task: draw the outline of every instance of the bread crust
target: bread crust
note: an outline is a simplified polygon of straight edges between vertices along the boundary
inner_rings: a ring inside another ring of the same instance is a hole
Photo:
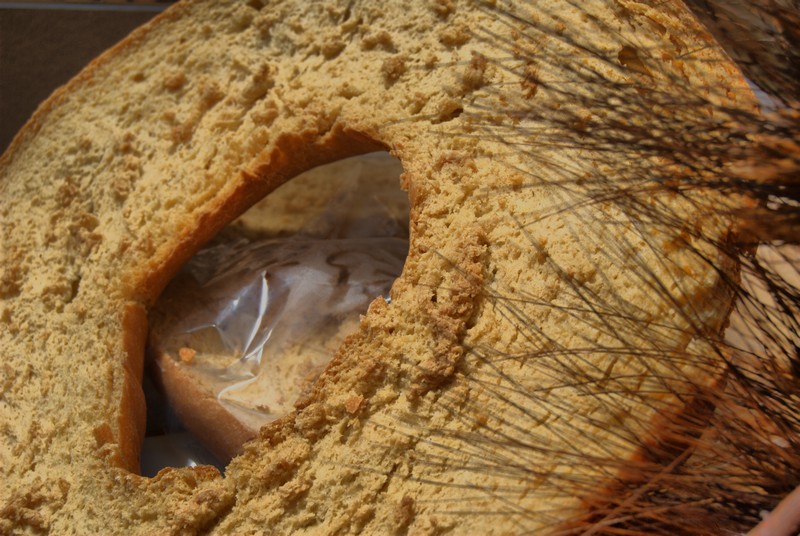
[[[631,315],[645,308],[647,328],[629,335],[634,342],[663,344],[675,362],[664,365],[696,372],[697,383],[713,382],[721,370],[713,354],[691,346],[708,327],[719,329],[729,297],[717,292],[720,274],[705,259],[721,260],[713,245],[649,228],[643,235],[603,230],[622,249],[617,260],[599,255],[587,234],[569,234],[584,219],[633,223],[622,208],[595,202],[576,180],[575,198],[563,199],[552,184],[572,180],[572,163],[593,178],[625,168],[591,146],[547,147],[547,135],[564,126],[558,112],[589,98],[579,85],[566,101],[554,84],[567,72],[562,64],[543,62],[530,72],[540,54],[558,57],[576,70],[585,64],[604,98],[628,85],[648,90],[673,84],[707,102],[707,114],[721,113],[714,105],[751,108],[751,94],[735,69],[677,1],[659,4],[658,10],[631,1],[585,6],[596,18],[582,17],[570,4],[179,3],[94,62],[51,97],[0,157],[3,241],[1,343],[11,387],[4,394],[0,464],[9,488],[1,491],[3,531],[186,533],[204,531],[253,532],[272,526],[276,532],[540,531],[573,516],[581,508],[566,482],[614,479],[619,459],[629,459],[644,436],[659,435],[648,423],[681,404],[682,384],[647,375],[651,363],[623,361],[633,371],[615,380],[616,358],[600,351],[612,343],[590,311],[570,316],[605,284],[613,286],[609,301]],[[134,467],[140,434],[143,315],[178,269],[212,235],[281,183],[314,165],[385,147],[402,161],[411,205],[411,250],[391,303],[373,302],[357,336],[349,338],[298,411],[265,427],[230,466],[225,480],[209,468],[167,470],[152,480],[126,472]],[[522,429],[539,441],[525,464],[565,479],[475,471],[495,454],[471,448],[476,429],[502,446]],[[565,352],[558,360],[555,350],[537,360],[545,369],[512,367],[514,359],[491,361],[490,354],[517,357],[537,335],[514,315],[533,318]],[[701,226],[712,240],[728,233],[733,225],[725,217],[702,219],[690,197],[689,203],[655,191],[651,200],[667,203],[683,220]],[[559,367],[599,384],[598,367],[633,395],[633,405],[613,395],[559,384]],[[518,504],[500,524],[447,507],[471,483],[475,512]],[[682,277],[678,290],[649,288],[655,281],[626,282],[625,274],[639,266],[658,266],[665,279]],[[684,59],[654,64],[651,58],[631,59],[656,43],[708,63],[699,71]],[[511,419],[530,391],[559,391],[575,412],[557,410],[560,401],[542,399]],[[723,301],[687,320],[674,303]],[[652,23],[689,43],[704,42],[702,51],[650,35]],[[581,336],[593,341],[600,356],[584,360]],[[640,171],[660,174],[658,161],[642,155]],[[609,282],[598,280],[592,263],[606,261]],[[678,243],[666,266],[652,255]],[[540,39],[535,17],[560,37]],[[534,97],[539,113],[511,113]],[[163,83],[172,68],[182,73],[184,85]],[[586,451],[572,451],[587,434],[597,439]],[[600,460],[600,468],[573,465],[575,458]],[[579,334],[559,328],[571,320],[584,327]],[[568,54],[594,49],[571,65]],[[650,117],[629,117],[631,129]]]
[[[155,357],[155,365],[160,368],[159,373],[162,384],[167,386],[165,390],[169,402],[189,431],[203,439],[203,443],[218,459],[228,460],[241,453],[241,446],[256,436],[257,431],[247,427],[221,406],[214,394],[206,390],[200,385],[168,355],[160,354]],[[205,434],[205,430],[215,430],[214,434]]]

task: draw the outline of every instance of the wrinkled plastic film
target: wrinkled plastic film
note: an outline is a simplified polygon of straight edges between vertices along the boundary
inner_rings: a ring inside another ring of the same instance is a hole
[[[241,421],[255,428],[292,410],[295,400],[312,385],[345,337],[354,332],[372,300],[380,296],[388,300],[392,282],[400,275],[408,250],[407,227],[407,198],[396,186],[388,192],[372,192],[371,197],[358,194],[371,170],[368,162],[346,170],[357,175],[334,193],[324,210],[291,236],[258,240],[244,239],[221,243],[201,251],[186,265],[172,294],[179,296],[178,309],[159,331],[160,347],[191,372],[193,376]]]

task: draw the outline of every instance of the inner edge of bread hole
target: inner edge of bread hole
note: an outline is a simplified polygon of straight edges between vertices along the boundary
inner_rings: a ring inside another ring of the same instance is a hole
[[[258,419],[247,421],[233,416],[231,403],[193,381],[186,384],[187,373],[206,379],[190,367],[205,364],[203,348],[193,348],[192,335],[164,336],[181,330],[193,313],[186,303],[207,300],[214,291],[208,286],[198,286],[197,265],[218,269],[207,261],[223,251],[221,279],[236,279],[241,257],[255,257],[254,248],[283,260],[270,263],[301,281],[314,280],[303,292],[313,295],[322,313],[308,313],[317,320],[324,316],[324,330],[314,330],[312,320],[304,318],[316,340],[298,341],[296,358],[305,359],[304,347],[323,362],[300,379],[295,373],[295,396],[273,415],[275,419],[290,412],[296,400],[312,387],[345,336],[357,329],[359,315],[365,314],[369,304],[380,295],[389,300],[389,287],[402,271],[408,251],[409,209],[407,194],[400,189],[401,162],[384,151],[345,159],[312,169],[285,183],[224,229],[188,263],[170,283],[151,313],[146,365],[143,386],[147,409],[147,432],[141,452],[140,475],[151,477],[164,468],[212,464],[222,471],[234,454],[227,444],[241,444],[255,435]],[[270,309],[270,298],[284,304],[276,313],[283,314],[292,303],[292,285],[270,283],[269,269],[265,281],[266,311]],[[259,363],[270,359],[270,342],[282,339],[280,320],[270,333]],[[221,360],[240,373],[244,370],[241,355],[231,355]],[[348,313],[341,313],[337,304],[359,304]],[[256,374],[253,384],[266,369],[260,364],[249,369]],[[204,330],[206,338],[213,332],[225,331],[210,327]],[[285,325],[286,338],[290,338],[295,328]],[[383,291],[367,295],[377,284]],[[165,385],[180,386],[166,393]],[[270,313],[260,317],[262,325]],[[216,441],[221,437],[225,438],[222,446]],[[287,361],[293,355],[287,350]]]

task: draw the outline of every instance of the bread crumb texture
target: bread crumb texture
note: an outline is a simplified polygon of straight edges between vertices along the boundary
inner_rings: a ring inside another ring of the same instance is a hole
[[[663,158],[634,143],[616,152],[592,141],[603,124],[621,137],[680,121],[720,114],[713,105],[748,105],[746,84],[678,2],[660,2],[657,9],[635,2],[514,2],[325,0],[215,1],[180,2],[100,58],[43,104],[0,161],[0,532],[19,534],[163,533],[410,534],[535,532],[555,526],[581,509],[581,494],[596,493],[655,431],[649,424],[657,414],[681,410],[683,384],[667,371],[690,371],[699,384],[716,378],[719,364],[692,344],[698,333],[719,329],[727,312],[722,253],[692,230],[722,241],[731,223],[706,213],[705,206],[737,202],[700,191],[681,195],[656,187],[667,173],[679,181],[685,169],[665,169]],[[411,245],[404,271],[393,287],[391,303],[378,299],[296,411],[264,428],[223,476],[208,467],[167,469],[151,480],[135,474],[143,427],[141,381],[144,314],[179,267],[210,237],[278,185],[313,165],[384,147],[400,159],[411,204]],[[634,106],[669,90],[707,104],[684,109]],[[647,217],[665,206],[682,228]],[[621,201],[606,194],[620,185],[633,187]],[[634,345],[643,351],[634,355],[615,350]]]

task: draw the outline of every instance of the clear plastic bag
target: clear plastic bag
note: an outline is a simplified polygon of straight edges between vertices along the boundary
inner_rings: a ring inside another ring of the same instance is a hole
[[[158,352],[166,353],[192,373],[192,379],[216,395],[220,403],[241,422],[254,429],[292,410],[296,399],[311,386],[346,336],[355,331],[370,302],[380,296],[390,300],[389,289],[401,271],[408,251],[407,224],[407,197],[397,186],[398,167],[383,157],[369,156],[343,166],[340,162],[333,171],[350,175],[333,192],[322,210],[291,235],[279,238],[255,239],[251,236],[222,241],[197,253],[167,290],[155,314]],[[376,171],[392,188],[381,188],[376,178]],[[250,229],[259,225],[249,222]]]
[[[219,399],[229,410],[240,413],[244,410],[252,414],[243,418],[268,421],[287,412],[306,384],[321,371],[340,342],[356,328],[360,314],[365,312],[370,302],[378,296],[387,298],[392,282],[400,273],[409,243],[400,237],[323,240],[305,239],[272,240],[253,243],[226,244],[206,250],[187,267],[187,274],[197,285],[197,293],[189,296],[187,314],[165,336],[163,343],[166,348],[177,349],[176,358],[190,364],[218,394]]]

